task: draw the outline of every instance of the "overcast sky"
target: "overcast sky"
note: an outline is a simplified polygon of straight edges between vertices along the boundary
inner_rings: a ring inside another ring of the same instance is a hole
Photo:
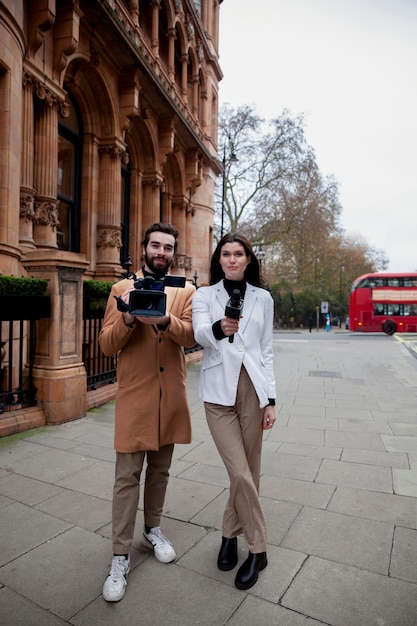
[[[308,143],[314,148],[318,165],[323,175],[332,175],[337,180],[343,209],[341,223],[347,235],[361,235],[370,246],[384,251],[389,260],[389,271],[417,271],[417,0],[255,0],[224,0],[220,8],[220,62],[224,77],[220,84],[220,104],[253,105],[263,118],[272,119],[287,109],[294,115],[305,113],[305,133]]]

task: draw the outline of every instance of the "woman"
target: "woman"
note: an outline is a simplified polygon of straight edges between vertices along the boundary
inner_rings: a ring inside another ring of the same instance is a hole
[[[204,401],[207,422],[217,448],[228,472],[230,483],[230,493],[223,517],[221,546],[217,562],[219,569],[226,571],[234,568],[237,563],[237,536],[243,533],[250,553],[236,574],[235,584],[238,589],[249,589],[257,582],[259,572],[267,566],[266,543],[266,524],[259,497],[262,436],[263,430],[271,429],[275,422],[275,382],[273,364],[273,300],[269,292],[262,288],[259,263],[247,238],[237,233],[227,233],[220,241],[212,257],[210,271],[210,286],[198,289],[193,300],[193,325],[196,342],[205,347],[199,385],[200,398]],[[240,296],[235,303],[230,301],[234,290],[239,290]],[[237,319],[233,318],[237,310]]]

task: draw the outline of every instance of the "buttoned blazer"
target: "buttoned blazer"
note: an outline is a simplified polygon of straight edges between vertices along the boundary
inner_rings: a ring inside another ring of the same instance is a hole
[[[174,443],[191,443],[191,422],[186,390],[186,368],[183,348],[195,345],[192,328],[192,299],[196,288],[188,282],[184,288],[166,287],[167,309],[171,315],[171,321],[166,330],[160,330],[157,326],[139,322],[131,329],[125,325],[122,314],[117,309],[116,301],[113,296],[119,296],[132,287],[132,280],[125,279],[113,285],[107,305],[102,329],[99,338],[101,347],[106,356],[118,353],[117,376],[118,387],[116,397],[115,420],[115,449],[119,452],[130,453],[142,450],[157,450],[162,446]],[[142,272],[138,272],[136,277],[143,277]]]
[[[223,318],[229,297],[222,280],[214,285],[198,289],[193,299],[193,325],[195,340],[204,348],[199,385],[200,398],[204,401],[232,407],[235,403],[241,366],[244,365],[258,395],[260,407],[267,406],[269,398],[276,398],[276,393],[273,358],[273,299],[267,290],[247,284],[239,327],[232,343],[227,339],[217,340],[214,336],[212,328],[213,323]]]

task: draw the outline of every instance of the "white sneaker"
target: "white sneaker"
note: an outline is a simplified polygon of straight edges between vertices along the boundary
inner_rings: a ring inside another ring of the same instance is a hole
[[[154,555],[160,562],[164,563],[168,563],[174,561],[176,557],[175,551],[171,543],[164,535],[161,531],[160,527],[153,527],[148,534],[144,528],[143,535],[146,541],[153,546]]]
[[[103,585],[103,599],[109,602],[115,602],[121,600],[124,596],[127,583],[126,577],[129,571],[130,563],[130,556],[127,558],[123,556],[113,556],[111,566],[110,572]]]

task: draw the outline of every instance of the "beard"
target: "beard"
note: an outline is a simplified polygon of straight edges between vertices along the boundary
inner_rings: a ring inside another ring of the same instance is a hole
[[[145,253],[145,263],[149,270],[153,273],[158,277],[163,277],[167,272],[171,264],[172,260],[162,259],[158,260],[157,264],[155,263],[153,258],[151,258]]]

